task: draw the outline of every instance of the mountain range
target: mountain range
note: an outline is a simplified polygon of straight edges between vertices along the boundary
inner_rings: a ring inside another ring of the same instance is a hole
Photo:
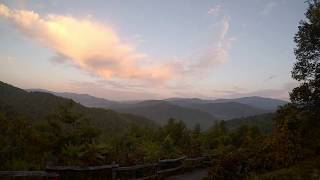
[[[5,83],[0,81],[0,112],[5,114],[7,117],[15,119],[16,118],[25,118],[29,120],[32,124],[36,124],[43,123],[49,115],[56,112],[60,107],[65,106],[71,103],[73,104],[72,111],[80,113],[85,117],[90,120],[92,124],[100,129],[102,133],[106,135],[123,132],[132,125],[144,126],[149,127],[154,127],[158,125],[150,120],[144,117],[125,113],[120,113],[112,110],[108,110],[103,108],[92,108],[84,106],[69,99],[63,98],[47,92],[29,92],[24,90]]]
[[[111,109],[117,112],[135,114],[133,115],[143,116],[154,121],[158,124],[164,124],[169,118],[173,118],[181,120],[190,128],[194,127],[196,124],[200,124],[204,128],[209,127],[219,120],[228,120],[236,118],[241,118],[274,112],[278,107],[287,103],[288,102],[282,100],[262,97],[256,96],[231,99],[214,99],[216,100],[193,98],[172,98],[160,100],[146,100],[126,102],[108,100],[103,98],[99,98],[86,94],[80,94],[65,92],[62,93],[58,92],[51,92],[46,90],[36,89],[30,89],[27,91],[36,92],[47,92],[62,97],[74,100],[84,106],[98,108]]]

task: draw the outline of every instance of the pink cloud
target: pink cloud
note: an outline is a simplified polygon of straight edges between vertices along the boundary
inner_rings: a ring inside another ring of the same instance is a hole
[[[70,16],[55,15],[51,14],[44,16],[29,10],[13,10],[0,3],[0,16],[13,23],[23,34],[55,52],[57,54],[51,59],[56,63],[70,62],[81,69],[94,75],[102,79],[137,88],[147,88],[152,92],[155,85],[165,88],[171,87],[172,84],[183,84],[178,82],[187,82],[189,78],[196,79],[205,74],[206,70],[210,70],[227,61],[228,57],[228,51],[231,45],[232,39],[227,37],[229,29],[229,22],[227,18],[222,19],[221,23],[219,24],[220,32],[214,40],[211,47],[192,59],[185,59],[181,60],[173,59],[168,59],[163,63],[159,63],[156,59],[150,58],[147,54],[137,51],[133,45],[123,41],[112,27],[95,21],[90,18],[77,18]],[[218,6],[216,10],[222,8]]]
[[[149,60],[147,55],[137,51],[133,45],[123,42],[115,31],[111,27],[95,22],[90,19],[78,19],[70,16],[50,15],[43,17],[33,11],[21,10],[12,10],[0,3],[0,16],[4,17],[12,22],[27,36],[40,42],[48,48],[54,51],[60,56],[64,56],[71,60],[74,64],[80,68],[105,79],[117,78],[122,79],[128,79],[142,81],[151,81],[164,82],[172,78],[172,67],[165,64],[157,64]]]

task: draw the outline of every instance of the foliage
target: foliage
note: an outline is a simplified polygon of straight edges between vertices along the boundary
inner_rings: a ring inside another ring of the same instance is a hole
[[[320,161],[319,157],[315,157],[315,158],[311,160],[307,160],[293,166],[286,168],[281,169],[274,171],[265,173],[261,175],[252,175],[247,179],[258,180],[276,180],[281,179],[288,180],[286,179],[295,180],[307,179],[310,180],[316,180],[320,178],[320,172],[319,174],[320,165]]]
[[[211,179],[310,179],[318,179],[320,167],[318,163],[311,163],[315,160],[319,160],[320,146],[320,68],[319,60],[320,56],[320,0],[314,0],[309,2],[309,7],[306,13],[306,20],[300,22],[299,30],[294,39],[297,44],[295,51],[297,61],[294,66],[292,73],[292,77],[300,82],[300,85],[294,89],[290,94],[291,103],[279,108],[273,119],[273,127],[272,133],[266,136],[262,136],[255,128],[251,128],[244,126],[240,128],[232,134],[234,150],[224,152],[219,156],[213,168],[209,171]]]
[[[6,170],[13,169],[17,170],[30,169],[42,169],[47,165],[78,165],[83,166],[109,164],[116,162],[122,165],[129,165],[156,162],[160,159],[175,158],[185,155],[192,157],[198,157],[204,155],[220,155],[226,152],[230,152],[232,148],[238,146],[236,138],[239,135],[239,141],[244,141],[244,136],[255,136],[251,128],[242,127],[243,130],[231,131],[229,132],[225,126],[225,122],[221,121],[207,131],[201,131],[200,125],[196,125],[193,130],[189,130],[182,121],[171,119],[163,126],[158,128],[141,126],[134,124],[130,125],[127,131],[108,136],[100,131],[91,121],[74,109],[74,103],[70,102],[64,106],[62,106],[47,117],[45,122],[40,124],[35,125],[26,120],[19,118],[11,119],[2,114],[0,117],[1,129],[0,149],[1,153],[0,158],[3,163],[0,165],[0,169]]]
[[[0,113],[0,147],[0,169],[13,170],[21,170],[36,169],[42,166],[41,157],[45,156],[45,153],[44,153],[38,149],[40,142],[39,137],[32,126],[29,125],[25,119],[21,118],[13,119],[6,118],[3,114]],[[29,163],[32,161],[37,163]]]
[[[226,127],[230,130],[234,130],[244,125],[250,126],[254,126],[258,127],[261,132],[267,134],[271,133],[272,132],[273,124],[273,119],[275,115],[275,113],[266,113],[268,114],[263,114],[252,116],[240,118],[232,119],[226,121]]]

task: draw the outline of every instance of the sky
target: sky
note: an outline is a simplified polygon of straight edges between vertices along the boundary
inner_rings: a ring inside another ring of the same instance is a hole
[[[89,1],[75,0],[28,0],[0,0],[0,80],[24,89],[37,88],[61,92],[83,93],[114,100],[160,99],[172,97],[201,98],[231,98],[247,96],[259,96],[283,99],[288,99],[288,92],[298,84],[291,78],[290,72],[295,61],[293,38],[298,28],[299,21],[303,19],[307,5],[304,0],[162,0],[93,0]]]

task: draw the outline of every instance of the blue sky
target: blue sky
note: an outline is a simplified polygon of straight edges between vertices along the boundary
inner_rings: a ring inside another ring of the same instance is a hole
[[[295,59],[293,52],[294,45],[293,38],[297,30],[298,22],[303,19],[307,4],[300,0],[248,0],[210,1],[180,0],[154,1],[150,0],[110,1],[97,0],[89,1],[70,0],[66,1],[53,0],[45,1],[0,0],[2,7],[0,11],[0,80],[25,88],[41,88],[56,91],[68,91],[89,94],[114,100],[178,97],[189,97],[212,98],[249,96],[254,95],[287,99],[289,90],[296,85],[289,75]],[[21,11],[32,12],[33,16],[21,15]]]

